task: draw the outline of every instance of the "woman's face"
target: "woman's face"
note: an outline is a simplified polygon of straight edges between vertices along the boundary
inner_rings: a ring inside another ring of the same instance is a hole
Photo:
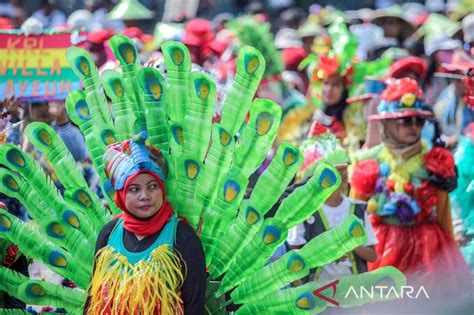
[[[325,105],[330,106],[338,104],[341,100],[343,95],[344,89],[344,81],[342,76],[332,76],[327,79],[323,81],[322,91],[322,95],[323,101]]]
[[[140,218],[147,218],[152,216],[160,210],[163,202],[163,195],[160,187],[155,177],[147,173],[142,173],[137,176],[127,188],[125,196],[125,205],[127,210],[132,214]]]
[[[399,21],[398,19],[391,17],[387,17],[382,21],[383,25],[382,26],[384,30],[384,33],[385,37],[394,38],[398,38],[401,36],[402,32],[402,25]]]
[[[348,165],[346,164],[340,164],[335,166],[341,177],[341,184],[338,190],[340,192],[343,194],[346,192],[348,185],[348,171],[347,169]]]
[[[425,121],[423,118],[416,116],[411,117],[407,117],[396,119],[389,119],[384,122],[386,131],[388,136],[392,138],[400,144],[409,145],[413,144],[420,139],[421,131]]]

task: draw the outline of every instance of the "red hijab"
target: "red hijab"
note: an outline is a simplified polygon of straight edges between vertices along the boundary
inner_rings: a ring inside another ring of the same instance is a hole
[[[137,235],[146,237],[147,236],[159,232],[170,219],[173,214],[173,210],[171,204],[167,201],[163,181],[158,175],[153,172],[146,170],[142,170],[128,177],[122,189],[115,192],[115,202],[118,207],[124,211],[119,217],[122,217],[125,229]],[[146,218],[139,218],[129,212],[126,208],[125,203],[126,193],[128,187],[138,175],[142,174],[145,173],[152,175],[156,179],[161,190],[162,191],[163,201],[161,206],[157,213],[150,217]]]

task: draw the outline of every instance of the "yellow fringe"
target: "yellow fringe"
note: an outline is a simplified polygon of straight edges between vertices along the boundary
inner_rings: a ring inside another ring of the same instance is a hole
[[[180,256],[167,245],[161,245],[152,252],[150,259],[141,261],[134,265],[130,264],[125,256],[118,253],[110,246],[105,247],[99,251],[96,257],[96,264],[89,291],[90,297],[90,303],[87,314],[105,314],[109,312],[116,314],[183,314],[183,307],[179,292],[184,281]]]
[[[387,177],[395,182],[395,192],[404,192],[404,185],[411,180],[412,175],[418,171],[423,168],[424,162],[424,156],[427,151],[427,147],[425,143],[422,143],[422,151],[418,154],[412,157],[407,160],[403,160],[400,156],[396,156],[386,147],[380,152],[379,157],[380,161],[387,163],[390,167],[390,175]]]

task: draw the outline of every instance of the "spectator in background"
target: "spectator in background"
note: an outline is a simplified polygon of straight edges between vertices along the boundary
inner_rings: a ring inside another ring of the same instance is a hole
[[[309,82],[307,75],[303,71],[298,69],[298,67],[302,60],[307,57],[308,54],[303,47],[303,43],[297,31],[290,28],[281,28],[275,36],[275,45],[281,54],[285,69],[282,74],[283,79],[293,88],[304,94],[306,92]]]
[[[465,49],[474,59],[474,12],[465,17],[462,21],[462,26],[464,37],[464,43]]]
[[[307,52],[301,47],[288,47],[282,50],[282,59],[285,65],[285,69],[282,74],[284,80],[286,80],[291,87],[295,89],[304,94],[308,88],[309,82],[307,75],[300,69],[298,67],[302,60],[308,56]]]
[[[93,60],[100,72],[104,69],[102,69],[108,61],[106,50],[106,43],[114,34],[113,30],[105,29],[101,29],[99,30],[90,32],[87,36],[87,48]]]
[[[5,142],[17,144],[20,144],[20,132],[13,132],[14,130],[13,126],[20,121],[20,117],[22,116],[20,106],[20,101],[16,98],[12,97],[4,100],[0,102],[0,113],[2,113],[2,117],[0,125],[0,145]]]
[[[190,20],[185,27],[183,39],[183,43],[188,47],[191,57],[192,62],[201,65],[203,64],[209,49],[210,49],[209,44],[214,40],[215,36],[214,32],[213,32],[211,23],[207,20],[199,18]]]
[[[293,7],[294,8],[289,8],[281,12],[279,16],[281,25],[280,24],[280,28],[285,28],[298,29],[305,21],[305,17],[306,17],[305,13],[301,8]]]
[[[436,102],[441,92],[450,84],[446,78],[434,76],[435,72],[439,70],[443,64],[451,64],[454,53],[462,48],[462,44],[459,40],[455,40],[446,35],[439,35],[437,36],[433,36],[425,41],[425,53],[428,57],[428,72],[425,84],[425,97],[428,104],[432,105]]]
[[[11,129],[8,135],[7,141],[14,144],[21,145],[24,151],[27,152],[44,167],[45,171],[51,178],[61,192],[63,188],[62,185],[58,180],[50,164],[40,151],[35,148],[23,135],[23,131],[30,122],[42,122],[50,125],[54,128],[65,144],[76,162],[80,164],[84,175],[92,190],[96,189],[96,175],[91,171],[90,162],[86,148],[84,139],[78,127],[72,124],[66,112],[64,101],[57,101],[48,103],[47,101],[36,101],[24,104],[23,115],[20,110],[15,111],[14,108],[19,108],[20,103],[17,99],[7,100],[6,104],[11,111],[10,122],[16,122],[23,120],[21,125]]]
[[[314,22],[308,21],[306,22],[298,28],[298,33],[303,43],[303,47],[307,53],[311,53],[313,44],[316,37],[323,36],[324,31],[322,27],[318,24]]]
[[[125,26],[124,21],[117,19],[110,19],[107,15],[109,11],[113,8],[113,3],[109,0],[84,0],[85,9],[90,12],[92,16],[90,22],[90,30],[107,29],[115,30],[113,31],[118,34],[124,30]]]
[[[317,166],[324,161],[334,166],[340,174],[341,178],[340,187],[330,195],[321,208],[304,222],[289,230],[287,242],[293,249],[297,249],[321,234],[334,228],[345,220],[350,214],[354,214],[363,222],[368,239],[367,243],[347,253],[337,261],[311,271],[309,281],[319,281],[323,283],[332,279],[353,274],[359,274],[367,271],[367,261],[375,262],[377,258],[374,247],[377,242],[366,208],[366,204],[347,197],[348,179],[347,167],[350,161],[348,153],[341,145],[338,139],[333,136],[326,127],[316,122],[311,127],[308,137],[299,148],[304,155],[304,162],[296,177],[303,179],[287,190],[285,194],[306,182],[313,174]]]
[[[417,81],[421,84],[423,83],[426,77],[427,73],[427,64],[425,60],[421,58],[417,57],[407,57],[398,60],[391,64],[388,75],[388,77],[399,79],[406,77],[413,79]]]
[[[230,21],[234,18],[234,15],[232,13],[228,13],[224,12],[226,13],[221,13],[217,15],[213,18],[212,22],[214,26],[215,32],[218,33],[223,30],[226,30],[227,24]]]
[[[188,48],[191,55],[191,61],[196,64],[206,67],[212,66],[216,61],[224,52],[229,44],[228,40],[224,38],[218,39],[212,28],[211,22],[204,19],[193,19],[187,23],[185,29],[184,28],[183,42]]]
[[[373,18],[371,22],[372,23],[379,26],[383,28],[385,37],[395,39],[398,47],[402,47],[403,44],[406,38],[408,38],[415,30],[414,26],[404,17],[403,12],[399,6],[394,6],[383,10],[377,11]]]
[[[23,0],[11,0],[4,4],[4,3],[0,4],[0,16],[9,19],[13,29],[14,28],[20,28],[21,24],[27,19],[28,15],[25,5]]]
[[[44,29],[52,29],[66,24],[66,17],[64,13],[56,9],[56,0],[42,0],[41,9],[33,13],[33,17],[39,20],[42,24]]]
[[[443,90],[434,105],[434,110],[437,118],[440,123],[441,131],[446,138],[446,142],[450,148],[454,149],[457,145],[460,137],[467,126],[474,121],[474,110],[466,105],[464,98],[466,91],[465,86],[462,81],[462,77],[466,73],[467,69],[474,67],[474,63],[457,61],[446,65],[441,69],[443,72],[437,75],[447,78],[450,84]]]
[[[65,109],[65,105],[63,101],[57,101],[48,103],[47,101],[36,101],[24,104],[24,110],[20,111],[21,103],[17,98],[10,98],[0,103],[0,110],[6,110],[9,114],[9,123],[16,123],[23,119],[22,125],[14,128],[8,134],[7,142],[23,146],[28,152],[30,147],[29,142],[23,138],[23,129],[31,122],[41,122],[52,125],[65,143],[75,160],[80,161],[88,158],[83,136],[78,128],[70,121]]]
[[[92,23],[91,22],[93,18],[92,14],[89,11],[81,9],[83,10],[77,10],[70,14],[68,18],[67,19],[67,26],[73,30],[77,30],[90,31],[94,28],[94,24]]]

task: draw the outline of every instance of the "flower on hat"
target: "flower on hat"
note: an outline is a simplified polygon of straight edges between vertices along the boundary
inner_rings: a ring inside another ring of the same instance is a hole
[[[337,57],[330,57],[326,55],[322,55],[319,57],[319,61],[318,66],[315,70],[316,78],[313,79],[320,80],[324,80],[333,75],[337,74],[339,67],[339,62]]]
[[[423,93],[416,80],[409,78],[403,78],[401,79],[387,81],[388,85],[381,95],[381,101],[377,108],[377,114],[369,116],[369,119],[385,119],[398,118],[410,116],[420,116],[428,118],[433,118],[433,112],[425,106],[422,99]]]
[[[406,107],[412,107],[416,101],[416,95],[415,95],[411,93],[406,93],[408,94],[403,95],[401,99],[402,105]]]
[[[383,91],[381,95],[381,100],[389,102],[394,101],[402,99],[404,95],[408,94],[412,94],[416,97],[421,98],[423,94],[422,91],[415,80],[408,78],[403,78],[393,82],[392,84],[389,84],[387,88]]]

